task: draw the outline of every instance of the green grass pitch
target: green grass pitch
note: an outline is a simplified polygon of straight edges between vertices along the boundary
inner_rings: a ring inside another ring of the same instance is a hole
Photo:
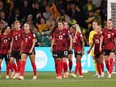
[[[96,73],[91,72],[85,73],[83,74],[84,78],[73,78],[70,74],[68,79],[64,79],[58,80],[55,78],[55,72],[39,72],[37,73],[38,79],[36,80],[32,80],[33,74],[32,72],[25,72],[25,78],[24,80],[10,79],[6,80],[5,77],[5,72],[2,72],[2,78],[0,78],[0,87],[116,87],[116,74],[113,74],[111,79],[108,79],[107,77],[107,73],[105,73],[105,77],[104,78],[100,78],[98,79],[97,77],[93,77],[93,75]]]

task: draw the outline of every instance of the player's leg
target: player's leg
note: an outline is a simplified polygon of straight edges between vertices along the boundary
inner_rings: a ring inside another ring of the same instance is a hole
[[[101,71],[101,77],[104,77],[104,61],[103,54],[100,55],[100,59]]]
[[[68,57],[69,65],[69,72],[71,73],[73,63],[72,58],[72,53],[68,53]]]
[[[55,63],[56,69],[56,74],[57,72],[56,79],[62,79],[62,64],[61,55],[61,51],[56,51],[55,53],[56,57],[55,55],[55,61],[56,65]]]
[[[109,55],[109,62],[110,60],[109,65],[109,71],[108,78],[111,78],[112,71],[113,71],[114,59],[115,53],[113,52],[112,51]]]
[[[20,74],[20,70],[21,62],[20,63],[21,59],[20,51],[15,51],[15,56],[14,56],[16,60],[16,64],[17,72],[16,72],[14,77],[13,78],[13,79],[17,78]]]
[[[76,60],[76,64],[74,73],[71,75],[74,77],[76,77],[77,73],[77,71],[78,73],[80,68],[81,62],[81,55],[77,53],[75,53]]]
[[[12,51],[11,53],[10,62],[10,66],[13,70],[12,74],[10,78],[13,78],[16,73],[18,73],[17,67],[14,61],[16,60],[14,59],[18,56],[17,55],[16,51]]]
[[[36,80],[37,78],[37,71],[35,61],[35,53],[33,53],[35,52],[31,53],[30,57],[32,68],[33,66],[34,77],[33,75],[33,80]]]
[[[7,55],[3,56],[5,57],[6,69],[6,79],[9,79],[10,65],[9,66],[10,61],[10,57]]]
[[[1,77],[1,69],[2,67],[1,66],[3,58],[1,54],[0,56],[0,79]]]
[[[64,57],[62,59],[62,66],[64,73],[63,77],[66,78],[68,78],[68,68],[67,59],[68,58]]]
[[[26,53],[22,53],[21,56],[21,65],[20,72],[20,76],[18,78],[19,80],[23,80],[24,78],[24,73],[26,62],[28,55]]]
[[[97,63],[98,76],[99,79],[101,76],[101,68],[100,59],[100,55],[95,55],[95,59]]]
[[[91,50],[90,55],[92,56],[93,60],[96,73],[94,76],[97,76],[98,75],[97,64],[95,59],[94,50]]]
[[[110,60],[110,66],[109,70],[110,72],[108,73],[112,74],[114,62],[114,58],[115,54],[114,52],[111,52],[109,56]]]

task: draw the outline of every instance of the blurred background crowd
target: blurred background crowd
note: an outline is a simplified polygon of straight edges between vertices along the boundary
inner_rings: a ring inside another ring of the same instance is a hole
[[[79,24],[79,27],[80,25],[85,41],[87,47],[88,45],[88,40],[89,32],[94,29],[92,29],[92,24],[93,20],[97,20],[99,25],[103,25],[102,26],[103,29],[106,25],[107,15],[107,0],[0,0],[0,29],[5,26],[8,25],[12,28],[13,28],[13,24],[15,20],[19,20],[20,21],[22,25],[26,22],[28,22],[31,26],[31,27],[36,34],[38,42],[39,42],[38,45],[43,47],[47,47],[50,46],[50,37],[49,32],[53,30],[55,26],[55,24],[59,21],[65,21],[70,24],[68,25],[72,25],[75,23]]]

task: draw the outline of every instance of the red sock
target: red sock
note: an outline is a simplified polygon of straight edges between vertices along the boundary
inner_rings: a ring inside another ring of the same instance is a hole
[[[109,72],[109,60],[105,60],[106,67]]]
[[[9,66],[9,71],[10,69],[12,73],[13,71],[13,70],[12,66],[10,62],[8,62]]]
[[[63,67],[64,73],[68,72],[68,67],[67,62],[61,62],[63,63]]]
[[[17,67],[15,63],[12,63],[10,64],[14,72],[15,70],[16,74],[18,72]]]
[[[9,75],[9,64],[7,62],[6,67],[6,75]]]
[[[113,64],[113,58],[110,58],[110,62],[109,73],[112,74],[114,62]]]
[[[98,62],[97,64],[97,67],[99,75],[101,75],[101,66]]]
[[[104,63],[101,63],[101,69],[103,73],[104,71]]]
[[[55,67],[56,73],[58,76],[57,65],[57,61],[58,60],[54,59]]]
[[[34,72],[34,76],[36,76],[36,70],[37,72],[36,67],[35,63],[32,63],[33,71]]]
[[[0,66],[0,73],[1,71],[1,64]]]
[[[19,73],[20,71],[21,64],[20,61],[15,62],[17,63],[17,69]]]
[[[80,62],[76,62],[76,65],[74,73],[76,75],[79,70],[80,66]]]
[[[72,69],[72,62],[73,64],[72,60],[69,60],[69,71],[73,70]]]
[[[57,69],[56,67],[58,74],[58,76],[62,76],[62,61],[61,60],[57,60]]]
[[[82,66],[80,61],[80,64],[79,73],[82,77]]]
[[[24,73],[26,61],[21,61],[20,75],[23,76],[24,76]]]

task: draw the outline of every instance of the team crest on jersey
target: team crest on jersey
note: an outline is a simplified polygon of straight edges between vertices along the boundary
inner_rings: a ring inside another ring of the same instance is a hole
[[[111,34],[114,35],[114,33]]]
[[[65,35],[65,33],[62,34]]]
[[[76,41],[74,38],[73,40],[74,44]]]
[[[30,39],[32,37],[29,36],[28,38]]]

